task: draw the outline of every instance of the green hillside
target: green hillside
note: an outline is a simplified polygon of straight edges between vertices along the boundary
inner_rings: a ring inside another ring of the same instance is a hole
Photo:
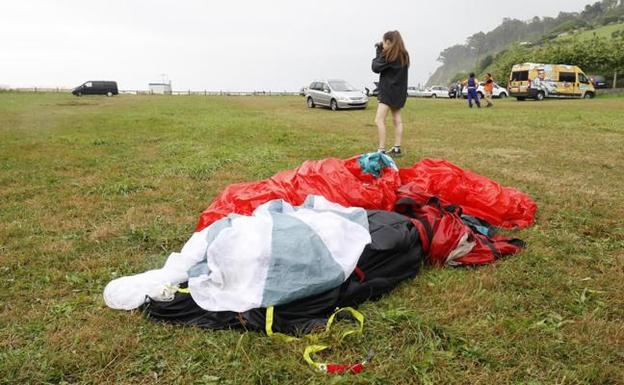
[[[535,17],[528,21],[506,18],[500,26],[486,33],[479,32],[467,38],[465,44],[457,44],[442,51],[438,59],[442,64],[428,80],[427,84],[445,84],[462,77],[468,72],[482,73],[487,69],[497,65],[497,61],[511,50],[521,50],[524,54],[514,55],[518,60],[532,55],[525,55],[524,51],[528,52],[535,48],[551,45],[555,42],[576,39],[583,41],[599,38],[607,39],[618,38],[624,34],[624,0],[603,0],[593,4],[589,4],[580,12],[562,12],[556,17]],[[606,70],[606,68],[596,68],[596,70]]]
[[[621,23],[613,24],[599,27],[594,29],[589,29],[581,30],[571,33],[560,36],[559,39],[571,37],[575,37],[582,40],[589,40],[594,37],[605,38],[624,38],[624,22]]]

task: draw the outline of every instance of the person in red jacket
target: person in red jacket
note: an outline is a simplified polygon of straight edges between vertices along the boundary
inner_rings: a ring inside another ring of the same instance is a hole
[[[384,34],[382,42],[376,43],[376,56],[372,62],[372,70],[380,75],[379,81],[378,106],[375,121],[378,128],[379,140],[378,152],[385,153],[386,127],[385,122],[387,115],[391,111],[395,128],[395,142],[389,154],[393,156],[402,156],[401,143],[403,131],[403,125],[400,113],[406,102],[407,96],[408,71],[410,60],[402,38],[398,31],[389,31]]]

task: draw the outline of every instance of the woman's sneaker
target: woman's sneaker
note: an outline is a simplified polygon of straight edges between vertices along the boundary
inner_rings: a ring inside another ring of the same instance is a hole
[[[403,154],[401,150],[400,146],[395,146],[390,150],[389,155],[392,157],[401,157]]]
[[[378,148],[377,153],[386,154],[386,150],[383,148]]]

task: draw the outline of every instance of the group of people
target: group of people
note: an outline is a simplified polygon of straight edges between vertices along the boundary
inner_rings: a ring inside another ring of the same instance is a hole
[[[473,100],[478,108],[481,108],[481,103],[478,90],[480,85],[479,81],[476,77],[475,73],[470,73],[469,78],[462,82],[458,82],[456,94],[456,97],[462,97],[462,88],[465,88],[469,107],[473,109]],[[483,85],[483,93],[485,100],[487,103],[486,107],[488,108],[493,107],[492,98],[493,97],[494,81],[491,73],[487,73]]]
[[[465,90],[466,95],[469,99],[469,107],[472,108],[472,101],[474,100],[475,104],[480,108],[480,99],[478,90],[480,83],[474,73],[470,73],[469,78],[463,81],[457,81],[457,83],[452,86],[453,97],[457,99],[462,98]],[[487,73],[483,86],[483,95],[487,103],[486,107],[493,107],[492,98],[493,97],[494,81],[491,73]]]
[[[401,110],[404,106],[407,98],[408,70],[410,63],[410,59],[401,35],[397,30],[384,33],[382,41],[376,44],[376,55],[372,62],[372,71],[379,74],[378,91],[378,108],[376,113],[375,122],[378,129],[379,143],[378,152],[386,154],[386,126],[385,122],[389,113],[391,113],[395,129],[395,141],[388,154],[395,157],[404,155],[401,148],[403,129],[403,124],[401,116]],[[473,109],[473,103],[481,109],[481,103],[478,91],[480,84],[474,73],[471,73],[468,79],[457,85],[456,97],[461,97],[462,86],[467,92],[468,106]],[[492,96],[494,85],[493,75],[487,73],[483,86],[485,99],[487,103],[486,107],[493,107]]]

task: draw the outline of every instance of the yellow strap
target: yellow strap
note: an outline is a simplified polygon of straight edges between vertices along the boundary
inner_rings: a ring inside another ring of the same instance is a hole
[[[178,290],[177,291],[181,293],[186,293],[186,294],[190,293],[190,291],[188,287],[186,288],[178,288]]]
[[[338,309],[330,316],[326,324],[325,333],[329,332],[334,322],[336,315],[342,312],[349,312],[358,323],[358,326],[354,329],[344,332],[340,338],[340,342],[349,335],[354,334],[362,334],[364,323],[364,316],[358,311],[350,307]],[[266,334],[270,337],[276,337],[286,342],[290,342],[300,340],[298,338],[280,333],[274,333],[272,328],[274,313],[274,307],[271,306],[266,308],[266,315],[265,328]],[[324,363],[318,363],[313,360],[311,355],[325,350],[330,347],[327,345],[308,345],[305,349],[303,355],[305,361],[315,368],[322,371],[326,371],[328,365]],[[317,336],[310,335],[306,335],[307,338],[313,341],[317,340]]]
[[[329,332],[337,314],[344,311],[348,312],[355,318],[359,325],[355,329],[349,330],[343,333],[339,341],[341,341],[350,334],[361,334],[363,330],[364,320],[364,316],[358,311],[350,307],[338,309],[331,315],[327,322],[325,333]],[[326,345],[310,345],[305,348],[303,355],[305,361],[312,366],[321,371],[325,372],[327,369],[327,363],[317,363],[312,359],[311,355],[325,350],[330,347]]]
[[[310,345],[305,348],[303,355],[305,361],[310,365],[320,370],[326,370],[326,364],[318,363],[311,358],[311,354],[314,354],[320,352],[329,348],[329,346],[325,345]]]
[[[347,308],[342,308],[338,309],[332,314],[328,320],[325,331],[328,333],[334,321],[336,315],[344,311],[348,312],[355,318],[359,325],[356,329],[349,330],[343,333],[340,339],[340,342],[349,335],[357,333],[357,334],[361,334],[363,331],[364,322],[364,318],[363,314],[356,310],[350,307],[345,307]]]
[[[298,338],[280,333],[274,333],[272,330],[273,318],[274,312],[274,308],[275,307],[271,306],[266,309],[265,325],[265,329],[266,333],[269,337],[276,337],[281,339],[285,342],[290,342],[298,340]]]
[[[274,307],[272,306],[271,306],[266,309],[265,324],[265,329],[266,333],[269,337],[273,336],[272,326],[273,322]]]

